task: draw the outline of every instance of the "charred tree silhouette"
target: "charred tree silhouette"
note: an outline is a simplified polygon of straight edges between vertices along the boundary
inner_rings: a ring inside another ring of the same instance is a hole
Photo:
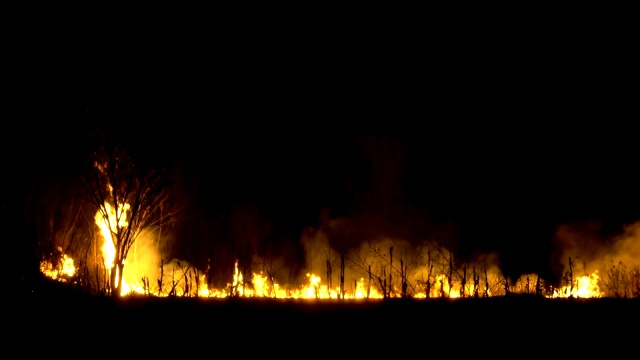
[[[640,268],[636,265],[629,269],[627,267],[621,260],[616,265],[612,265],[603,279],[603,284],[608,297],[619,298],[636,298],[640,297]]]
[[[401,278],[401,286],[402,290],[401,297],[403,298],[407,298],[407,285],[408,287],[407,278],[407,271],[405,265],[404,267],[404,262],[401,258],[400,262]]]
[[[160,277],[161,278],[157,279],[158,290],[158,294],[161,294],[163,290],[163,282],[162,280],[164,276],[164,259],[161,259],[160,272]]]
[[[345,275],[345,266],[344,255],[341,256],[340,269],[340,294],[341,298],[344,298],[345,294],[345,287],[344,283]]]
[[[640,268],[639,266],[635,266],[632,270],[631,277],[631,288],[632,296],[635,298],[640,298]]]
[[[429,264],[429,268],[427,276],[426,287],[425,292],[426,290],[426,298],[430,298],[431,291],[432,287],[431,279],[431,275],[433,268],[433,264]]]
[[[367,298],[371,297],[370,296],[371,286],[372,276],[371,269],[371,265],[369,265],[368,268],[368,277],[367,294]]]
[[[82,225],[85,219],[83,210],[75,199],[64,201],[49,202],[48,206],[43,206],[38,215],[42,223],[36,222],[35,231],[44,230],[37,237],[42,240],[38,242],[38,253],[41,258],[40,270],[48,273],[54,278],[68,282],[72,282],[81,287],[89,286],[89,282],[85,275],[86,266],[86,257],[90,246],[84,246],[88,243],[84,240],[91,236],[91,231]],[[63,269],[67,259],[75,259],[74,265],[76,272],[68,275]],[[61,197],[69,194],[60,194]]]
[[[473,291],[467,272],[467,265],[457,266],[452,252],[432,242],[422,244],[417,250],[397,246],[388,248],[384,251],[375,245],[371,247],[361,256],[357,254],[349,260],[353,271],[365,273],[383,298],[406,297],[455,297],[459,296],[470,297]],[[480,275],[474,271],[474,281],[476,292],[480,292]],[[459,278],[461,288],[459,294],[456,282]],[[487,296],[488,294],[489,282],[487,278]],[[489,276],[485,268],[485,277]]]
[[[327,278],[329,290],[330,289],[332,288],[331,277],[332,276],[331,269],[331,264],[329,260],[326,260],[327,274]]]
[[[130,249],[142,232],[168,223],[176,219],[176,208],[171,205],[168,190],[169,185],[165,167],[154,166],[152,158],[146,158],[137,152],[130,151],[123,144],[104,141],[91,155],[81,175],[81,179],[90,203],[96,212],[95,221],[100,224],[104,241],[113,246],[113,258],[106,265],[109,269],[109,291],[111,295],[117,297],[121,295],[122,283],[126,259]]]
[[[451,251],[449,253],[449,258],[448,260],[449,264],[449,268],[448,266],[449,271],[447,280],[448,284],[448,292],[447,297],[451,297],[451,290],[453,287],[453,280],[452,280],[454,268],[453,265],[453,257]]]
[[[473,296],[474,298],[478,298],[479,296],[479,286],[480,278],[476,271],[476,267],[474,263],[473,272],[473,284],[474,282],[473,289]]]
[[[370,288],[371,280],[374,278],[383,297],[384,298],[392,297],[392,286],[391,282],[393,278],[391,273],[394,269],[392,267],[392,259],[393,247],[389,247],[389,257],[387,261],[386,254],[381,253],[375,246],[372,250],[375,258],[382,261],[378,264],[380,270],[377,272],[372,269],[370,264],[365,266],[366,260],[362,259],[355,261],[351,258],[351,263],[364,270],[365,268],[369,279],[369,285],[367,291],[367,298],[370,294]],[[389,274],[387,274],[387,267],[389,267]]]
[[[574,285],[573,272],[573,263],[571,257],[568,258],[569,262],[569,269],[565,274],[563,279],[567,282],[567,286],[569,287],[569,292],[567,295],[572,298],[573,289]]]
[[[483,292],[483,297],[489,297],[489,281],[486,266],[484,270],[485,280],[485,288]]]
[[[466,273],[467,269],[466,266],[463,266],[463,275],[461,281],[461,286],[460,295],[462,298],[466,297],[465,289],[466,285],[466,279],[467,275]]]
[[[234,206],[232,215],[230,219],[232,235],[230,239],[231,243],[231,260],[238,261],[238,266],[243,278],[243,290],[255,290],[255,285],[253,282],[253,277],[256,267],[266,268],[268,260],[272,257],[269,251],[269,240],[272,228],[270,222],[265,219],[260,209],[253,200],[252,203]]]
[[[387,297],[391,297],[392,293],[392,271],[391,271],[393,268],[393,247],[390,247],[389,252],[389,256],[390,260],[389,262],[390,266],[389,277],[389,281],[388,292]]]
[[[428,268],[426,284],[425,285],[425,289],[426,297],[428,300],[431,296],[431,290],[433,285],[431,281],[433,269],[433,262],[432,258],[431,251],[427,251],[427,264]]]

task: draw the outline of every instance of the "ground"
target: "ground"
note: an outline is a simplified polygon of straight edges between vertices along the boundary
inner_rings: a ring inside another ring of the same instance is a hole
[[[26,349],[31,353],[53,354],[78,350],[77,346],[92,344],[91,352],[115,351],[109,344],[121,343],[128,354],[187,356],[195,355],[228,356],[273,356],[290,357],[325,356],[428,356],[513,356],[529,352],[547,356],[588,354],[598,349],[615,358],[615,353],[638,352],[630,340],[639,319],[640,299],[549,299],[524,295],[471,299],[405,299],[356,301],[288,300],[256,298],[228,298],[224,299],[131,297],[117,300],[105,297],[86,296],[57,287],[57,290],[21,295],[17,302],[10,302],[9,338],[16,336],[33,344]],[[9,342],[10,346],[20,343]]]

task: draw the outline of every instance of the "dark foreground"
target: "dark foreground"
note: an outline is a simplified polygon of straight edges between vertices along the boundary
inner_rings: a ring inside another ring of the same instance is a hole
[[[637,343],[640,308],[640,299],[551,299],[529,296],[455,299],[331,300],[293,300],[254,298],[171,298],[131,297],[120,299],[65,293],[39,293],[20,297],[8,303],[6,328],[9,337],[8,345],[33,344],[24,349],[29,354],[57,354],[72,349],[87,348],[94,355],[110,353],[136,355],[181,357],[203,355],[208,357],[237,356],[244,357],[281,356],[285,358],[365,356],[389,357],[406,356],[430,357],[507,356],[532,355],[536,356],[589,355],[591,351],[607,351],[608,356],[630,352],[638,354]]]

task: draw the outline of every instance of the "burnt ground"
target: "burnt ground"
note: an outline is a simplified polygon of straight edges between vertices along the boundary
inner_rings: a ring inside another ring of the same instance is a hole
[[[355,301],[246,298],[228,298],[224,299],[131,297],[116,299],[92,296],[54,287],[45,291],[34,291],[14,297],[5,303],[8,321],[4,323],[9,345],[33,355],[57,355],[71,351],[79,356],[86,352],[95,355],[108,354],[185,357],[206,355],[210,357],[230,357],[278,356],[289,358],[313,357],[344,358],[415,356],[427,358],[435,356],[454,357],[505,356],[592,356],[594,351],[611,356],[638,353],[637,340],[640,309],[640,299],[552,299],[520,295],[505,297],[454,299],[400,299]],[[113,346],[114,341],[122,346]]]

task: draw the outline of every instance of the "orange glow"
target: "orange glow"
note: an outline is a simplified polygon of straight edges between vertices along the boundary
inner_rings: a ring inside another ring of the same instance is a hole
[[[583,298],[601,298],[604,294],[600,289],[599,282],[600,278],[597,270],[590,275],[580,276],[575,279],[574,280],[572,285],[566,285],[558,289],[554,290],[553,298],[566,298],[570,297]]]
[[[235,297],[254,297],[302,299],[381,299],[385,296],[377,289],[362,278],[355,280],[353,289],[345,290],[342,297],[340,287],[330,288],[322,282],[321,277],[312,273],[306,273],[307,283],[297,288],[287,289],[270,280],[262,273],[253,273],[251,283],[246,283],[236,261],[232,279],[225,289],[208,289],[204,274],[200,274],[198,279],[199,285],[194,291],[200,297],[218,298]],[[570,297],[585,298],[598,298],[606,295],[600,289],[598,271],[594,271],[591,275],[576,277],[572,289],[570,284],[553,290],[552,294],[545,297],[554,298],[566,298]],[[72,258],[64,254],[58,267],[46,261],[41,262],[40,270],[45,275],[53,279],[63,281],[74,276],[76,269]],[[451,286],[445,274],[437,274],[429,291],[429,298],[450,298],[454,299],[462,297],[460,286]],[[173,295],[168,291],[159,292],[157,288],[153,290],[145,289],[142,283],[129,284],[123,280],[123,294],[146,294],[151,293],[157,296],[168,296]],[[111,242],[105,242],[103,249],[105,259],[109,259],[109,255],[112,247],[106,245]],[[415,298],[427,298],[426,291],[417,291],[411,296]],[[465,297],[471,297],[474,289],[468,285],[465,289]],[[389,297],[400,297],[399,291],[393,290]],[[487,291],[485,296],[493,296],[491,291]]]
[[[99,228],[104,241],[102,248],[105,268],[110,271],[113,269],[118,270],[118,268],[114,267],[115,253],[116,250],[113,235],[118,233],[120,229],[124,228],[128,226],[127,217],[127,213],[130,208],[129,203],[119,204],[117,210],[107,202],[104,202],[104,209],[107,215],[106,218],[99,210],[95,215],[95,222]],[[123,277],[121,293],[125,294],[133,292],[143,292],[142,285],[132,286],[127,283]]]
[[[585,275],[571,277],[571,282],[556,288],[547,284],[535,274],[526,274],[514,281],[505,277],[497,266],[492,255],[481,256],[474,264],[454,264],[448,249],[425,246],[429,253],[418,253],[413,259],[398,250],[396,260],[383,251],[389,246],[389,242],[369,244],[350,256],[350,260],[334,265],[341,256],[335,256],[326,242],[320,241],[320,245],[309,246],[313,253],[321,254],[322,259],[306,258],[310,269],[321,269],[326,266],[328,279],[321,277],[317,271],[306,271],[305,276],[283,285],[278,282],[277,272],[269,271],[269,277],[263,272],[242,272],[236,259],[228,284],[220,288],[211,287],[205,274],[184,261],[176,260],[165,262],[158,253],[157,234],[151,233],[145,241],[155,244],[151,246],[136,243],[129,254],[122,281],[121,295],[172,296],[194,296],[206,298],[253,297],[288,299],[375,299],[407,297],[412,298],[451,298],[504,296],[508,293],[534,294],[550,298],[597,298],[624,294],[626,284],[632,283],[633,279],[624,276],[638,276],[637,267],[630,268],[629,273],[622,263],[610,262],[616,265],[605,274],[605,279],[601,278],[602,266],[595,270],[579,267],[583,262],[573,262],[571,274],[578,272]],[[114,236],[127,225],[127,213],[130,209],[129,204],[123,204],[116,209],[106,202],[107,219],[100,213],[96,213],[95,222],[100,230],[99,244],[101,253],[98,258],[103,259],[105,269],[111,272],[115,255]],[[41,261],[40,269],[43,274],[55,280],[68,281],[78,272],[71,257],[63,253],[57,263]],[[337,275],[330,272],[340,266],[344,269],[339,278],[343,284],[336,284]],[[261,263],[262,259],[251,259],[252,264]],[[638,239],[635,231],[631,239]],[[629,252],[630,246],[625,246],[624,250]],[[407,266],[408,260],[412,260],[411,266]]]
[[[59,280],[65,282],[70,278],[72,278],[75,274],[76,270],[73,259],[67,255],[63,253],[60,263],[55,265],[48,261],[44,260],[40,262],[40,269],[43,274],[55,280]]]

